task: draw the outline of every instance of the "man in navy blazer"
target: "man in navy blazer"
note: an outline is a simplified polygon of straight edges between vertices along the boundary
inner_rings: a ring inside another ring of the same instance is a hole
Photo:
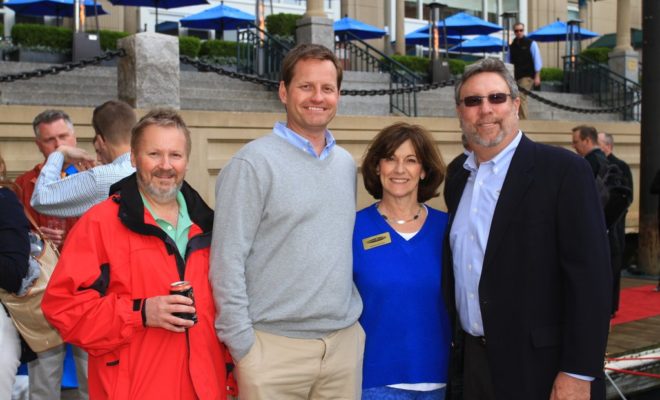
[[[461,388],[464,400],[561,399],[605,399],[603,365],[609,325],[611,282],[609,251],[604,218],[591,170],[586,161],[564,149],[533,142],[520,131],[518,125],[519,93],[515,81],[500,60],[486,59],[467,68],[460,83],[456,87],[456,108],[462,130],[472,149],[463,166],[447,177],[446,203],[451,217],[448,241],[451,251],[446,264],[444,284],[456,327],[451,390],[454,399]]]

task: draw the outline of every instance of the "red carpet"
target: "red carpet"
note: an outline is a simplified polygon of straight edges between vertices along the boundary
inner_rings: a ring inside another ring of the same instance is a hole
[[[620,324],[660,315],[660,292],[654,291],[656,284],[624,289],[621,291],[619,309],[614,319],[612,319],[612,325]]]

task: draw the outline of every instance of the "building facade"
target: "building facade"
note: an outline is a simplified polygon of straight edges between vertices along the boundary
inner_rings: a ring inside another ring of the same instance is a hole
[[[506,21],[502,17],[502,13],[516,13],[511,21],[518,20],[525,23],[528,33],[558,19],[564,21],[578,18],[583,21],[582,26],[601,34],[616,32],[617,1],[575,0],[442,0],[447,7],[443,10],[444,17],[463,11],[504,26]],[[346,15],[372,25],[385,28],[389,34],[384,40],[372,40],[371,44],[382,50],[390,46],[396,35],[396,0],[324,0],[324,8],[329,18],[336,20]],[[156,30],[155,8],[114,6],[107,0],[97,0],[110,14],[99,17],[99,29],[124,31],[131,33]],[[405,30],[406,34],[428,24],[430,0],[404,0]],[[39,18],[17,15],[7,7],[0,7],[0,20],[4,25],[4,35],[9,37],[13,23],[32,22],[73,26],[69,18],[57,22],[53,17]],[[283,13],[303,14],[306,10],[306,0],[263,0],[264,14]],[[177,26],[181,18],[221,3],[216,0],[209,0],[211,4],[158,11],[158,22]],[[540,44],[545,66],[558,67],[566,49],[562,42]],[[631,27],[641,29],[642,21],[641,10],[642,0],[630,0]],[[225,4],[256,15],[256,0],[226,0]],[[95,18],[88,18],[85,23],[86,30],[96,30]],[[179,27],[174,33],[179,35],[196,34]],[[213,32],[208,30],[208,38],[213,38]],[[583,48],[589,45],[590,41],[583,41]],[[231,32],[225,38],[232,39]]]

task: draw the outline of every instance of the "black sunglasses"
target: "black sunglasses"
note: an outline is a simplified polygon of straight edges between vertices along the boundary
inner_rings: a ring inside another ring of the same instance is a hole
[[[523,29],[514,29],[514,32],[523,32]]]
[[[461,102],[467,107],[471,107],[480,106],[482,103],[484,98],[487,98],[490,104],[500,104],[504,103],[511,94],[503,93],[495,93],[485,96],[467,96],[459,101],[459,105]]]

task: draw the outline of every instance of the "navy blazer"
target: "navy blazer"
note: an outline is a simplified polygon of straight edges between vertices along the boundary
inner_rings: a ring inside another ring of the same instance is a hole
[[[603,364],[608,333],[612,282],[608,242],[603,214],[591,169],[584,159],[562,148],[536,143],[523,136],[514,154],[494,212],[479,287],[479,297],[491,374],[497,399],[548,399],[556,376],[559,371],[596,377],[592,389],[592,399],[604,399]],[[452,222],[470,171],[461,168],[446,179],[446,202]],[[455,309],[451,311],[457,332],[452,378],[460,380],[461,332]],[[449,255],[444,282],[447,304],[455,308],[452,261]]]

